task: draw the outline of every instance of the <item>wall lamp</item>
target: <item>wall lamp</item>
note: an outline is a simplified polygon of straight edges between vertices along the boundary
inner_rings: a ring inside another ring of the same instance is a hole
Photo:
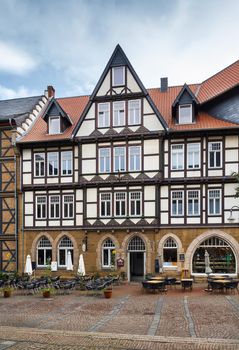
[[[233,210],[235,207],[238,211],[239,210],[239,206],[235,205],[230,209],[230,214],[227,220],[230,221],[234,221],[235,219],[235,217],[233,215]]]

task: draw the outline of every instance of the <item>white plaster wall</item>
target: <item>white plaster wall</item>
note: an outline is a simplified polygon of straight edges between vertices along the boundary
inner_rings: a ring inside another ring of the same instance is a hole
[[[82,158],[96,158],[96,144],[83,144],[82,147]]]
[[[169,194],[168,187],[166,186],[162,186],[160,189],[161,193],[161,197],[167,197],[168,199]]]
[[[221,222],[221,218],[217,217],[208,217],[208,223],[210,224],[214,224],[212,223],[216,224],[220,224]]]
[[[147,171],[151,170],[158,171],[159,169],[159,156],[146,156],[148,157],[144,157],[144,170]]]
[[[96,218],[97,216],[97,204],[87,204],[87,218]]]
[[[183,224],[184,223],[184,219],[181,217],[177,217],[179,218],[171,218],[171,223],[174,224]]]
[[[196,217],[198,218],[194,217],[196,218],[192,217],[188,217],[187,220],[187,224],[200,224],[200,218]]]
[[[141,92],[141,90],[131,73],[127,67],[127,87],[133,92]]]
[[[164,225],[168,224],[168,213],[161,213],[160,216],[160,221],[162,225]]]
[[[73,182],[73,178],[71,177],[61,177],[60,180],[61,183],[70,183],[68,182],[72,183]]]
[[[160,209],[163,211],[168,211],[168,207],[169,203],[168,199],[161,199],[160,204]]]
[[[143,124],[148,130],[153,131],[159,131],[163,130],[162,124],[161,123],[158,118],[155,114],[151,114],[153,115],[145,115],[143,118]]]
[[[212,177],[217,176],[222,176],[222,170],[208,170],[208,176]]]
[[[91,189],[87,189],[87,202],[97,202],[97,189],[93,188],[89,188]]]
[[[191,178],[196,177],[200,177],[201,175],[200,171],[187,171],[187,177],[193,177]]]
[[[238,183],[226,183],[228,184],[224,184],[224,194],[228,196],[228,195],[233,196],[235,195],[235,190],[238,185],[236,184]],[[233,198],[229,199],[231,201],[232,199]],[[236,199],[237,201],[239,200],[237,199]]]
[[[238,172],[238,168],[239,164],[237,163],[227,163],[229,164],[225,164],[225,172],[226,176],[232,176],[230,175],[234,172]]]
[[[99,89],[97,93],[97,96],[102,96],[106,95],[107,92],[110,88],[110,70],[109,70]]]
[[[42,227],[40,226],[46,227],[47,225],[46,221],[35,221],[35,226],[38,227]]]
[[[76,225],[78,226],[82,226],[83,224],[83,215],[76,215]]]
[[[55,227],[60,226],[60,221],[58,220],[49,220],[49,226],[54,226]]]
[[[62,226],[74,226],[74,220],[63,220],[62,222]]]
[[[76,192],[76,200],[83,200],[83,190],[79,189],[77,189]]]
[[[155,216],[155,202],[145,202],[144,205],[144,213],[145,217],[150,216]]]
[[[34,180],[33,178],[33,183],[36,184],[44,184],[45,183],[45,179],[43,178],[35,178]]]
[[[95,117],[95,103],[93,103],[90,108],[85,118],[85,120],[90,119],[94,119]]]
[[[225,153],[225,161],[228,162],[233,161],[237,161],[238,163],[238,151],[236,150],[226,150]]]
[[[177,171],[173,172],[172,170],[171,174],[171,178],[183,178],[184,176],[184,172],[180,171]]]
[[[25,216],[25,227],[32,227],[33,225],[33,216]]]
[[[29,214],[33,214],[33,204],[27,204],[26,202],[25,207],[25,213]]]
[[[226,136],[225,139],[225,147],[227,148],[238,147],[238,136],[234,135],[236,136]]]
[[[26,192],[25,193],[25,203],[28,202],[33,202],[33,192],[28,191]]]
[[[84,174],[95,174],[96,172],[96,160],[94,159],[92,160],[82,160],[82,174],[84,177]]]
[[[31,160],[31,150],[27,149],[23,149],[22,154],[23,161],[24,160]]]
[[[145,186],[144,189],[144,199],[147,200],[155,200],[155,186]]]
[[[23,164],[23,172],[31,172],[32,170],[31,161],[24,161]]]
[[[80,130],[79,128],[77,135],[75,136],[89,136],[95,129],[95,121],[93,120],[84,120],[82,124],[81,125]]]
[[[144,154],[159,154],[159,140],[155,139],[153,140],[145,140],[144,143]]]
[[[31,184],[32,175],[30,174],[23,174],[23,184]]]
[[[81,202],[77,202],[76,205],[76,213],[82,213],[83,211],[83,203]]]
[[[47,178],[47,183],[58,183],[59,181],[57,177],[53,177],[51,178]]]

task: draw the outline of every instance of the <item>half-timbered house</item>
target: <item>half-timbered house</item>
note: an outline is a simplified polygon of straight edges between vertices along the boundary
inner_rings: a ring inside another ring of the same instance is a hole
[[[167,78],[161,78],[161,88],[146,89],[119,44],[113,53],[92,94],[88,96],[61,98],[52,98],[43,113],[35,121],[31,128],[18,142],[21,158],[22,217],[23,221],[19,250],[23,262],[26,255],[30,253],[40,274],[49,260],[56,262],[57,270],[66,273],[67,255],[70,250],[76,273],[78,266],[79,254],[83,252],[87,272],[125,271],[129,280],[151,273],[162,271],[171,274],[180,273],[183,268],[198,276],[205,273],[204,259],[205,251],[209,252],[214,273],[238,273],[239,251],[238,219],[230,220],[233,213],[239,219],[237,202],[234,196],[235,186],[231,174],[239,168],[239,98],[238,94],[239,72],[239,61],[200,84],[169,87]]]

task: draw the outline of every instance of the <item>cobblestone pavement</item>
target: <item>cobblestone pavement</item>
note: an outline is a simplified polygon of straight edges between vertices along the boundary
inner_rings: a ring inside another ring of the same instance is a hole
[[[195,285],[193,292],[183,292],[179,289],[170,289],[166,295],[143,293],[139,284],[126,285],[114,287],[112,299],[104,299],[102,295],[92,296],[76,291],[69,295],[56,295],[50,299],[44,299],[39,295],[15,295],[8,299],[0,298],[0,349],[55,349],[156,349],[239,349],[239,294],[210,295],[204,291],[204,285]]]

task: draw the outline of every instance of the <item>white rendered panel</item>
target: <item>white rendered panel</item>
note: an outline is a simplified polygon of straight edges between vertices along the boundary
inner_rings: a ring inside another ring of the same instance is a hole
[[[47,226],[47,222],[45,221],[35,221],[35,226],[38,227],[42,227],[40,226],[45,227]]]
[[[47,183],[58,183],[59,181],[60,180],[56,177],[52,178],[47,178]]]
[[[97,202],[97,189],[93,188],[94,189],[87,189],[87,202]]]
[[[226,150],[225,153],[225,161],[228,162],[233,161],[237,161],[238,163],[238,151],[236,150]]]
[[[31,172],[32,170],[31,161],[24,161],[23,164],[23,172]]]
[[[183,217],[179,217],[177,218],[171,218],[171,223],[176,225],[179,224],[183,224],[184,222],[184,218]]]
[[[84,120],[80,127],[76,136],[89,136],[95,129],[95,121],[93,120],[88,120],[90,121]]]
[[[159,140],[155,139],[153,140],[145,140],[144,143],[144,152],[145,156],[147,154],[159,154]]]
[[[144,170],[147,171],[151,170],[156,171],[160,170],[159,169],[159,156],[146,156],[148,157],[144,157]]]
[[[173,172],[172,170],[171,174],[171,178],[180,178],[184,177],[184,172],[182,171],[177,171]]]
[[[62,222],[62,226],[74,226],[74,220],[63,220]]]
[[[167,199],[169,194],[168,187],[167,186],[162,186],[160,189],[161,193],[161,197],[166,197]]]
[[[162,125],[158,118],[155,114],[151,115],[145,115],[143,118],[143,123],[144,127],[145,127],[151,131],[159,131],[164,130]]]
[[[230,175],[234,172],[238,172],[239,168],[238,170],[238,163],[230,163],[232,164],[228,163],[230,164],[225,164],[225,175],[228,176],[232,176]]]
[[[152,108],[146,98],[144,98],[143,101],[143,113],[146,114],[154,114],[154,112]]]
[[[31,191],[27,192],[29,191],[25,192],[25,203],[29,202],[33,202],[33,192],[29,192]]]
[[[78,201],[79,200],[83,200],[83,190],[79,189],[77,189],[76,192],[76,200]]]
[[[200,217],[188,217],[187,220],[187,224],[200,224]]]
[[[145,186],[144,189],[144,200],[155,200],[155,186]]]
[[[33,204],[25,204],[25,213],[28,214],[33,214]]]
[[[132,75],[128,68],[127,69],[127,86],[133,93],[137,92],[141,92],[141,90],[139,86]]]
[[[49,226],[51,226],[55,227],[60,226],[60,220],[49,220]]]
[[[31,184],[32,175],[30,174],[23,174],[23,184]]]
[[[160,217],[160,221],[162,225],[164,225],[168,224],[168,217],[169,219],[168,213],[161,213]]]
[[[83,160],[85,158],[96,158],[96,144],[83,144],[82,147],[82,156]]]
[[[71,177],[61,177],[60,180],[61,183],[72,183],[73,182],[73,178]]]
[[[22,159],[25,160],[31,160],[31,150],[27,149],[24,149],[22,152]]]
[[[44,184],[45,182],[45,178],[34,178],[33,181],[34,184]]]
[[[96,96],[105,96],[108,91],[110,88],[110,72],[109,70],[99,89]]]
[[[76,215],[76,225],[78,226],[82,226],[83,224],[83,215]]]
[[[208,170],[208,176],[212,177],[217,176],[222,176],[223,174],[222,170]]]
[[[201,176],[201,172],[199,171],[187,171],[187,177],[192,177],[192,178],[196,177],[200,177]]]
[[[90,108],[85,118],[85,120],[90,119],[91,119],[95,118],[95,103],[93,103]]]
[[[220,224],[221,222],[221,218],[219,217],[208,217],[208,223],[211,224],[215,223],[216,225],[216,223]]]
[[[227,148],[231,148],[238,147],[238,136],[226,136],[225,139],[225,147]]]
[[[97,204],[87,204],[87,218],[96,218],[97,216]]]
[[[33,227],[33,216],[25,216],[25,226],[28,227]]]
[[[76,213],[83,213],[83,203],[81,202],[77,202],[76,205]]]
[[[144,205],[144,213],[145,217],[150,216],[155,216],[155,202],[145,202]]]
[[[82,174],[84,177],[84,174],[95,174],[96,172],[96,160],[94,159],[92,160],[82,160]]]
[[[168,204],[168,199],[161,199],[160,204],[160,210],[164,211],[168,211],[168,207],[169,203]]]

